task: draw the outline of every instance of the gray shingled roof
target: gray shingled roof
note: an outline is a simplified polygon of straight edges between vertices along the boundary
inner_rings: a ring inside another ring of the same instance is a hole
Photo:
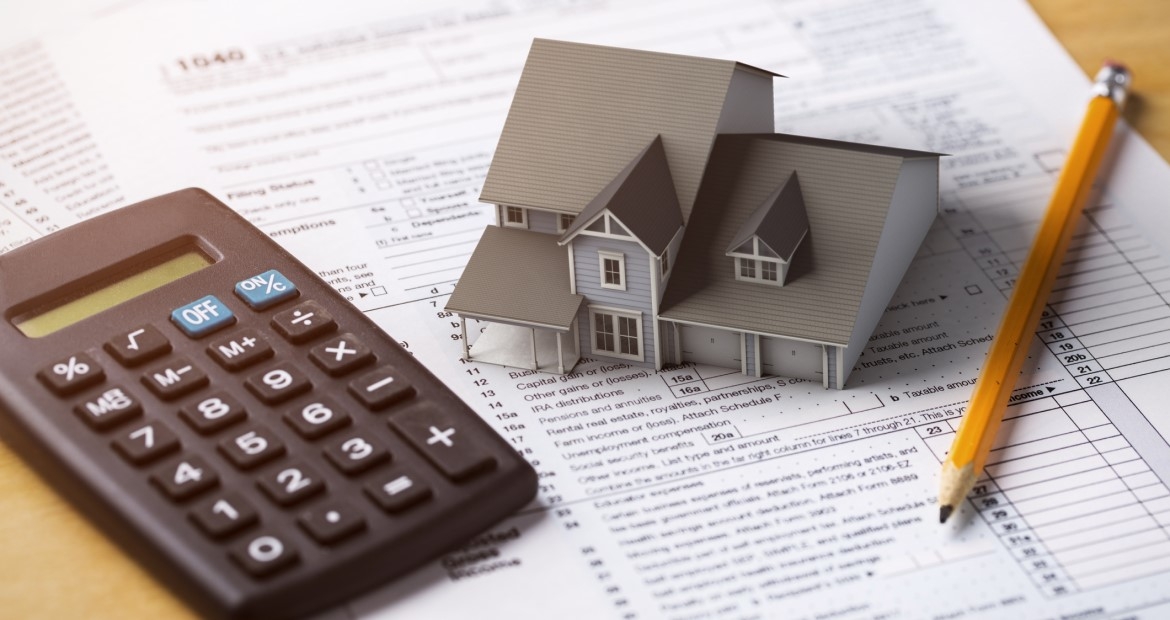
[[[557,236],[525,230],[487,226],[457,285],[446,305],[445,310],[473,317],[547,326],[568,330],[584,298],[570,292],[570,277],[567,251],[557,243]]]
[[[754,236],[787,262],[809,229],[808,219],[798,178],[797,172],[793,171],[791,175],[747,218],[724,252],[732,252]]]
[[[684,221],[688,217],[714,140],[716,128],[733,73],[737,68],[775,75],[737,62],[549,40],[534,39],[480,197],[484,202],[550,209],[579,214],[656,135],[661,135]]]
[[[903,158],[938,156],[933,153],[862,145],[779,134],[721,135],[715,145],[661,308],[663,318],[841,345],[849,341]],[[735,280],[733,259],[724,255],[729,243],[763,201],[797,169],[811,232],[794,255],[784,287]]]
[[[667,247],[683,223],[670,171],[660,137],[656,136],[585,208],[561,238],[562,243],[571,238],[595,216],[608,209],[631,233],[639,239],[656,255],[660,255]]]

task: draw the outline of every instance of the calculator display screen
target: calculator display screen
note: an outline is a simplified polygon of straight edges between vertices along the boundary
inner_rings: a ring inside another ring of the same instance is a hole
[[[197,251],[189,251],[178,256],[139,271],[76,299],[35,315],[22,316],[12,322],[27,337],[39,338],[57,331],[103,311],[140,296],[213,264],[209,258]]]

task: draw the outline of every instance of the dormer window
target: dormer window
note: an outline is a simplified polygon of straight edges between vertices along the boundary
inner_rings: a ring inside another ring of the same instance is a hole
[[[737,280],[754,282],[782,286],[787,272],[788,262],[778,257],[775,252],[755,236],[726,255],[735,259],[735,274]]]
[[[778,274],[782,265],[777,261],[761,259],[736,258],[737,266],[737,279],[742,280],[779,284],[778,279]]]
[[[780,286],[784,285],[789,266],[799,246],[809,232],[809,225],[797,176],[794,171],[787,181],[779,186],[740,226],[739,230],[725,251],[725,255],[734,259],[735,276],[737,280]]]
[[[563,233],[571,227],[574,221],[575,216],[571,214],[558,214],[558,233]]]

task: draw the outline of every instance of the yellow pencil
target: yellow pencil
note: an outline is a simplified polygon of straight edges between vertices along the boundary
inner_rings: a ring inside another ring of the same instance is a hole
[[[1107,148],[1130,82],[1130,73],[1121,65],[1107,62],[1096,77],[1090,102],[1079,132],[1065,163],[1035,240],[1016,282],[995,338],[987,355],[968,407],[942,468],[939,494],[940,522],[945,522],[970,492],[983,469],[1004,414],[1011,393],[1021,372],[1032,338],[1090,191],[1100,163]]]

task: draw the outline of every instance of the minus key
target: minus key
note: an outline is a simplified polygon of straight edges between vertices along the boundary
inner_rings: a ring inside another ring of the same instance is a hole
[[[414,391],[414,387],[391,366],[382,366],[355,379],[348,384],[348,390],[353,396],[369,409],[375,411],[381,410],[412,395]]]

